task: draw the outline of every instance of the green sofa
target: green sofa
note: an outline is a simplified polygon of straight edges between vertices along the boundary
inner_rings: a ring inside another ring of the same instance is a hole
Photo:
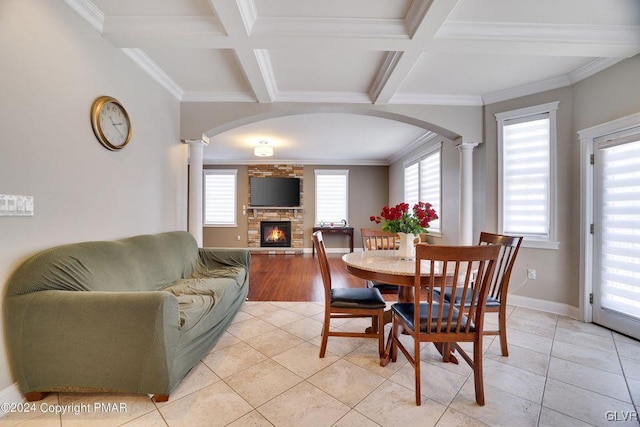
[[[39,253],[22,264],[9,279],[5,301],[5,324],[8,348],[15,379],[28,400],[39,400],[49,391],[149,393],[158,401],[166,400],[171,392],[192,367],[211,349],[229,324],[247,296],[250,264],[250,252],[242,249],[199,248],[190,233],[180,231],[134,237],[117,241],[87,242],[61,246]]]

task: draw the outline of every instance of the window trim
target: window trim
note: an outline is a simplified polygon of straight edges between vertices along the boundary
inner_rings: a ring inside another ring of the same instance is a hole
[[[559,101],[503,112],[495,114],[497,125],[498,191],[498,233],[502,234],[504,229],[503,214],[504,185],[503,180],[503,138],[505,122],[517,120],[523,122],[538,119],[540,115],[548,114],[549,122],[549,203],[549,237],[545,239],[525,235],[521,246],[530,248],[558,250],[560,244],[557,240],[557,124],[557,113]]]
[[[420,196],[420,185],[421,169],[420,162],[438,150],[440,154],[440,189],[439,194],[440,198],[439,202],[440,212],[437,212],[440,222],[440,231],[433,231],[429,230],[428,235],[436,237],[443,237],[443,229],[444,215],[442,215],[443,206],[443,202],[442,198],[443,194],[443,184],[442,173],[443,169],[442,164],[442,152],[443,142],[440,140],[434,143],[429,143],[422,149],[412,156],[406,159],[403,163],[403,198],[405,197],[406,191],[405,172],[407,167],[417,163],[418,165],[418,193]]]
[[[238,209],[237,211],[238,203],[238,169],[203,169],[203,177],[202,196],[203,200],[202,209],[202,217],[203,227],[212,228],[238,228]],[[235,184],[234,189],[233,206],[234,216],[233,224],[211,223],[206,222],[206,175],[233,175]]]
[[[320,224],[320,220],[318,217],[318,175],[336,175],[345,176],[346,180],[345,197],[345,207],[346,211],[345,213],[346,217],[344,219],[349,223],[349,169],[314,169],[314,225],[319,226]]]

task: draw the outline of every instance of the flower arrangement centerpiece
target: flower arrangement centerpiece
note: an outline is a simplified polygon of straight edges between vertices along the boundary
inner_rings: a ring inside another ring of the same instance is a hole
[[[369,219],[379,225],[384,220],[382,231],[397,233],[400,237],[399,257],[403,258],[411,258],[415,256],[415,248],[413,242],[419,234],[424,234],[428,233],[429,223],[434,220],[438,219],[438,216],[430,203],[420,202],[413,206],[413,210],[409,211],[409,203],[400,203],[393,207],[384,206],[380,216],[371,216]]]

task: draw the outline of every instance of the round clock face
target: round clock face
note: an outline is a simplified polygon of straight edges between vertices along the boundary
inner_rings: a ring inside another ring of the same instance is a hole
[[[115,151],[123,148],[129,142],[131,135],[131,128],[129,116],[123,106],[114,98],[104,96],[97,99],[94,103],[92,109],[92,123],[94,132],[97,138],[107,149]]]

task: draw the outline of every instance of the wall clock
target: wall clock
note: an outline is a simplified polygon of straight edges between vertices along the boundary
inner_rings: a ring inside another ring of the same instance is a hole
[[[126,110],[119,101],[112,97],[108,96],[101,96],[96,99],[93,104],[91,110],[91,122],[94,134],[100,143],[106,148],[113,151],[119,150],[128,144],[131,138],[131,125],[129,116]]]

